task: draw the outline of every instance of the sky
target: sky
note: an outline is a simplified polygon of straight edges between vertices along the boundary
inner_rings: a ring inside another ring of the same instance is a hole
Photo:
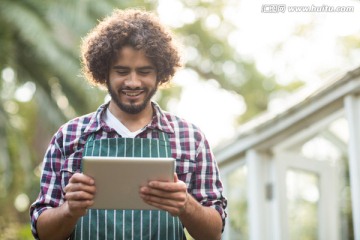
[[[287,1],[283,0],[246,0],[236,1],[228,0],[229,5],[222,13],[226,20],[231,21],[238,29],[227,36],[227,41],[243,58],[255,61],[257,69],[265,75],[275,75],[277,83],[285,85],[296,79],[304,81],[307,87],[320,85],[326,80],[336,77],[360,65],[360,49],[352,49],[348,54],[344,54],[345,49],[338,39],[354,35],[360,42],[360,0],[345,0],[341,1],[321,0],[314,1],[300,0]],[[213,147],[234,137],[239,126],[236,126],[235,117],[242,114],[246,107],[241,96],[235,95],[219,88],[215,81],[204,82],[199,80],[196,74],[184,68],[175,76],[174,83],[181,85],[184,89],[180,101],[172,105],[170,110],[199,126],[204,132]],[[160,17],[164,22],[172,27],[176,27],[187,21],[193,21],[195,12],[184,8],[180,1],[168,1],[162,0],[157,10]],[[215,15],[209,15],[206,20],[206,26],[213,29],[219,26],[220,18]],[[279,98],[269,102],[269,111],[280,108],[287,98]],[[299,31],[306,31],[303,35],[295,34]],[[282,45],[281,50],[278,45]]]

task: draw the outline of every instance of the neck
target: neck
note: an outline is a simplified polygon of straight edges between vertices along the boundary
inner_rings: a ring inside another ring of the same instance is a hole
[[[139,113],[135,114],[130,114],[123,111],[117,106],[114,102],[110,101],[109,108],[110,112],[127,128],[132,132],[136,131],[142,128],[148,124],[152,119],[153,113],[153,109],[150,100],[148,105],[144,110]]]

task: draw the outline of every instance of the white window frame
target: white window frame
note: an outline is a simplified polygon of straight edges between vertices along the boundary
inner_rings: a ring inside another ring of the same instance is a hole
[[[276,174],[275,195],[276,201],[274,201],[276,211],[279,215],[275,216],[274,222],[278,223],[277,231],[275,239],[284,240],[289,239],[287,216],[286,176],[287,169],[297,169],[314,173],[319,176],[320,199],[319,200],[319,236],[318,234],[320,240],[340,240],[339,235],[337,209],[338,200],[337,199],[337,179],[335,176],[334,168],[330,166],[328,162],[307,159],[297,154],[286,152],[282,152],[275,156],[275,170]]]

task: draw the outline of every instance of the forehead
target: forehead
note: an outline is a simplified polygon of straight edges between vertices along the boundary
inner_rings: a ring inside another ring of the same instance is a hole
[[[113,63],[113,65],[117,65],[134,66],[138,67],[143,66],[154,66],[154,65],[151,60],[147,57],[144,50],[138,50],[130,46],[126,46],[117,51]]]

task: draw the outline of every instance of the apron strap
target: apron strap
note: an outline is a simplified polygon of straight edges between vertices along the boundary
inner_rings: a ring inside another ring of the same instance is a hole
[[[169,142],[169,138],[167,133],[164,132],[159,130],[158,132],[159,134],[159,139],[162,140],[163,140],[163,141],[168,143]]]

